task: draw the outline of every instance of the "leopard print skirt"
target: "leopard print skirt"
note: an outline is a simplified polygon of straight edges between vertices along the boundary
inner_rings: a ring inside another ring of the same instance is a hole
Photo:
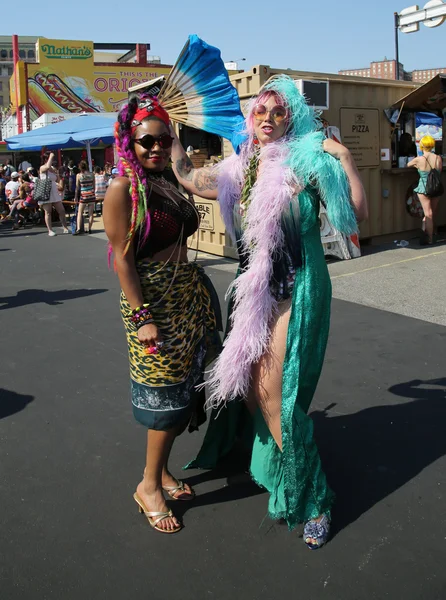
[[[135,418],[150,429],[166,430],[183,425],[191,419],[198,403],[203,404],[204,392],[196,392],[196,386],[202,382],[204,367],[218,356],[221,344],[217,329],[219,307],[215,305],[216,293],[201,267],[196,263],[179,262],[178,269],[176,263],[153,262],[147,263],[140,261],[137,265],[144,301],[150,304],[154,320],[162,335],[164,342],[163,351],[157,354],[146,354],[131,321],[131,308],[122,292],[120,305],[128,342],[132,404]]]

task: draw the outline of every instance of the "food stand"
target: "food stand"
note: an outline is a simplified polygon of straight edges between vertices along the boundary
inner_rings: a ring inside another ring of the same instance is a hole
[[[322,111],[321,117],[326,121],[327,126],[339,129],[343,143],[350,149],[357,163],[369,202],[369,219],[360,225],[361,240],[379,241],[395,235],[402,236],[419,229],[420,221],[410,216],[406,210],[406,198],[408,187],[419,179],[416,169],[398,168],[398,130],[385,114],[390,107],[402,115],[410,111],[444,112],[445,104],[444,84],[445,76],[438,76],[423,86],[410,82],[367,78],[279,69],[275,69],[265,65],[259,65],[248,71],[232,75],[230,79],[238,92],[243,106],[271,76],[284,73],[299,81],[319,83],[327,82],[328,107]],[[206,200],[203,210],[206,214],[205,226],[199,230],[201,250],[233,258],[236,254],[221,218],[217,202]],[[446,225],[446,203],[442,203],[437,221],[439,225]],[[228,156],[232,151],[231,143],[224,141],[223,155]],[[197,203],[204,203],[197,198]]]

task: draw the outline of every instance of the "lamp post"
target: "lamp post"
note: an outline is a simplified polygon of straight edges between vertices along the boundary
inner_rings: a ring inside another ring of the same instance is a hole
[[[399,54],[398,31],[405,33],[411,33],[419,31],[419,26],[422,22],[427,28],[434,28],[443,24],[446,19],[446,3],[442,0],[429,0],[421,10],[418,5],[414,5],[402,10],[400,13],[394,13],[395,33],[396,76],[399,80]]]
[[[398,36],[399,30],[399,15],[396,11],[394,14],[395,37],[395,49],[396,71],[396,79],[399,80],[399,34]]]
[[[238,63],[241,62],[246,61],[246,58],[241,58],[234,60],[228,62],[233,63],[234,63],[238,69]]]

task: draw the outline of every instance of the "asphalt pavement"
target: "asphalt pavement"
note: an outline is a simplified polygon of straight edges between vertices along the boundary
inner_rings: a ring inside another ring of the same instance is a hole
[[[155,600],[253,600],[303,598],[335,600],[444,600],[446,596],[446,528],[445,524],[446,450],[446,332],[444,310],[446,247],[393,249],[360,259],[330,265],[334,289],[331,335],[322,377],[311,409],[324,466],[337,496],[333,539],[318,552],[308,551],[298,533],[266,518],[267,495],[246,479],[242,464],[234,456],[215,472],[187,471],[186,478],[197,490],[196,502],[172,504],[185,523],[183,532],[169,537],[152,531],[131,497],[144,468],[145,430],[132,419],[125,337],[118,310],[119,285],[115,274],[108,270],[103,235],[48,237],[42,229],[11,232],[0,226],[0,333],[1,337],[0,424],[1,457],[0,468],[0,600],[122,600],[144,598]],[[199,254],[222,299],[236,267],[232,261]],[[203,427],[198,434],[183,434],[174,447],[170,468],[179,476],[183,465],[194,457],[204,433]]]

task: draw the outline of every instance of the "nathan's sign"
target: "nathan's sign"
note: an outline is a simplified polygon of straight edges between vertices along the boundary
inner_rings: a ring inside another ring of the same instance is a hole
[[[113,64],[94,64],[94,43],[89,41],[59,40],[40,38],[37,45],[38,51],[38,62],[27,64],[28,82],[28,93],[31,121],[44,114],[96,112],[117,112],[122,104],[128,97],[128,88],[167,74],[171,69],[154,65],[143,67],[131,63]]]
[[[38,62],[41,67],[49,66],[54,61],[58,62],[83,61],[93,64],[94,56],[94,43],[91,41],[75,41],[59,40],[43,38],[39,38],[37,45],[37,54]]]
[[[92,51],[86,46],[76,47],[78,46],[66,46],[58,47],[54,45],[45,44],[41,46],[41,50],[45,57],[51,59],[78,59],[83,60],[88,59],[92,57]]]

